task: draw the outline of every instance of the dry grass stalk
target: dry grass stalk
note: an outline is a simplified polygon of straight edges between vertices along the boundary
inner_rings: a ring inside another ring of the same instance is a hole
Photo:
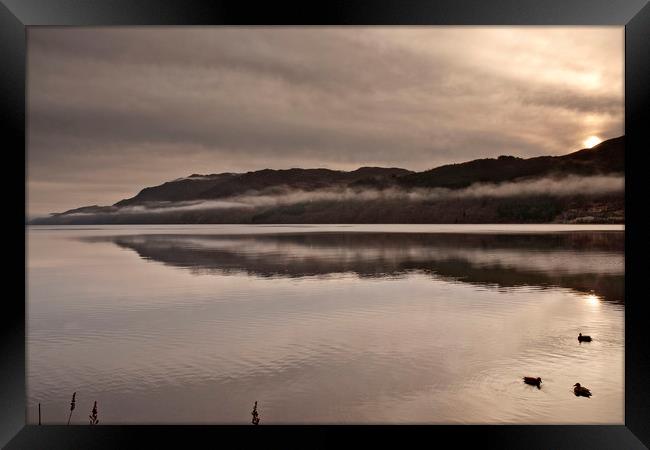
[[[252,412],[252,424],[254,425],[258,425],[260,421],[259,415],[257,411],[257,401],[255,401],[254,408]]]
[[[75,409],[76,399],[75,401],[76,396],[76,392],[74,392],[72,398],[70,406],[70,412],[67,424],[69,425],[70,423],[71,418],[73,410]]]
[[[90,425],[96,425],[100,422],[98,421],[97,406],[97,401],[94,402],[94,408],[93,406],[92,412],[89,416],[90,420]]]

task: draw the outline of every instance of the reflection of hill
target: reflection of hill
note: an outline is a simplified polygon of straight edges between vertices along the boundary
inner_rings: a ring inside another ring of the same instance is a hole
[[[504,287],[527,286],[549,287],[556,286],[587,292],[591,291],[607,300],[623,304],[624,274],[624,234],[619,232],[595,232],[509,235],[464,234],[368,233],[337,233],[266,234],[264,235],[147,235],[99,237],[90,240],[108,240],[122,247],[134,250],[143,258],[205,273],[231,274],[240,273],[264,277],[305,277],[348,272],[363,277],[399,276],[411,272],[419,272],[452,279],[465,283]]]

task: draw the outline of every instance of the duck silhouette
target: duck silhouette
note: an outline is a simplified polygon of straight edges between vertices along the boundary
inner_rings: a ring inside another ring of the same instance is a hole
[[[593,339],[589,336],[584,336],[580,333],[579,332],[578,341],[581,342],[591,342],[592,340]]]
[[[589,389],[580,385],[580,383],[576,383],[574,386],[574,393],[577,397],[578,396],[590,397],[592,394]]]
[[[523,377],[523,379],[524,383],[538,387],[538,389],[541,389],[540,383],[541,385],[542,381],[540,377]]]

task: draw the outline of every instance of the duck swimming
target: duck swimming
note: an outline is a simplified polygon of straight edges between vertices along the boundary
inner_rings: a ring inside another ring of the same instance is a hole
[[[578,396],[590,397],[592,394],[589,389],[580,385],[580,383],[576,383],[574,386],[574,393],[577,397]]]
[[[589,336],[584,336],[580,333],[579,332],[578,341],[581,342],[591,342],[592,340],[593,339]]]
[[[537,388],[541,390],[541,386],[540,385],[542,381],[540,377],[523,377],[523,379],[525,383],[531,385],[539,387]]]

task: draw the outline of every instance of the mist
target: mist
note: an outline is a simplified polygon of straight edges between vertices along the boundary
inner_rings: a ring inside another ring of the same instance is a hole
[[[291,189],[284,187],[274,187],[258,191],[248,191],[243,194],[217,200],[170,202],[152,202],[118,208],[112,206],[108,214],[154,214],[193,211],[204,211],[228,209],[247,209],[264,208],[314,202],[379,201],[392,201],[396,200],[415,202],[476,198],[510,198],[537,196],[562,197],[585,195],[597,195],[623,193],[625,184],[624,177],[611,175],[585,176],[570,175],[562,178],[548,177],[514,182],[492,183],[475,183],[465,188],[457,189],[436,188],[430,189],[419,188],[407,189],[393,187],[386,189],[355,189],[347,187],[308,191]],[[89,216],[95,213],[81,212],[66,214],[66,216]]]

